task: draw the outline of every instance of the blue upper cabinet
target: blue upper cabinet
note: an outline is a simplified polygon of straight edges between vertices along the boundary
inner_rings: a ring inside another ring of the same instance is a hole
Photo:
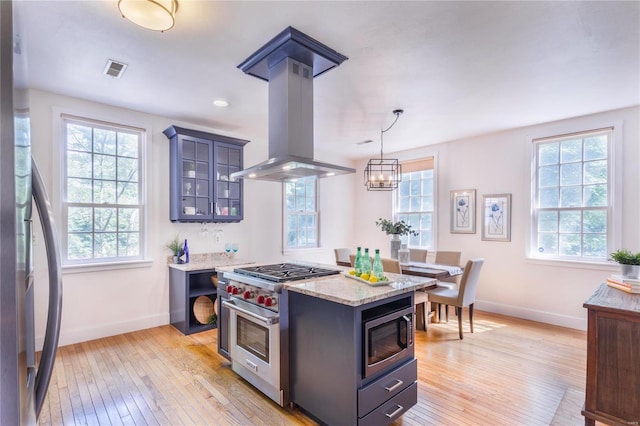
[[[170,220],[176,222],[240,222],[243,218],[243,179],[232,179],[230,174],[243,169],[243,146],[250,141],[174,126],[170,126],[163,132],[170,139]]]

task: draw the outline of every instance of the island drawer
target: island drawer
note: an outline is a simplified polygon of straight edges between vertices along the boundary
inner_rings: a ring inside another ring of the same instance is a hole
[[[401,392],[417,380],[417,361],[415,358],[396,369],[391,371],[365,387],[358,390],[358,417],[364,416]]]
[[[369,426],[388,425],[392,423],[405,413],[409,409],[417,403],[417,382],[413,382],[410,386],[406,388],[394,397],[358,421],[359,426],[364,425]]]

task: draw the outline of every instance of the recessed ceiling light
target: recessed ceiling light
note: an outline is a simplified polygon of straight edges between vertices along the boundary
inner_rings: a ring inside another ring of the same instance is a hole
[[[213,105],[217,106],[218,107],[227,107],[229,106],[229,102],[225,100],[221,99],[217,99],[213,101]]]

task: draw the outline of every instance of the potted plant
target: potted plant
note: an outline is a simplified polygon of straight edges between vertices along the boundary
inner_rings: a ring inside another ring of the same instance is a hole
[[[179,258],[182,252],[183,244],[182,246],[181,240],[178,234],[176,234],[175,238],[166,245],[167,248],[172,251],[173,255],[173,263],[179,263]]]
[[[210,325],[217,325],[217,315],[215,312],[210,315],[209,316],[207,322]]]
[[[612,260],[613,260],[621,265],[621,271],[623,276],[630,278],[640,279],[640,252],[634,253],[627,249],[620,249],[610,254]]]
[[[388,235],[393,235],[390,244],[390,257],[394,259],[398,259],[398,252],[401,246],[400,237],[410,235],[416,236],[420,233],[412,229],[411,225],[402,220],[394,222],[387,219],[380,218],[376,223],[377,226]]]

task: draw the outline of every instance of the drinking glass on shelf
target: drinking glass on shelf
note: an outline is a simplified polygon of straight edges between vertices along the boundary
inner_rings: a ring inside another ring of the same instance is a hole
[[[231,243],[225,243],[225,249],[226,253],[230,253],[230,252],[232,248],[232,247]]]
[[[239,249],[239,244],[237,243],[233,243],[232,245],[232,249],[234,253],[237,253]]]

